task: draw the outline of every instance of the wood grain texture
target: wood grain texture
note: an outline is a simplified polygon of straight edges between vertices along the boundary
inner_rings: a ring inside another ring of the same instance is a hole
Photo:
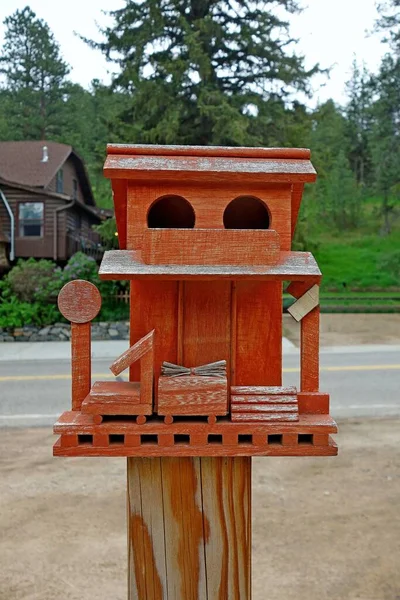
[[[195,457],[235,457],[268,456],[336,456],[338,451],[336,444],[330,436],[328,445],[315,445],[311,442],[297,442],[293,445],[286,445],[279,443],[268,444],[266,440],[267,436],[263,435],[264,440],[262,444],[245,443],[241,442],[235,445],[229,444],[212,444],[206,445],[200,441],[200,445],[190,444],[176,444],[170,447],[149,443],[143,445],[123,444],[113,443],[106,447],[97,447],[92,444],[81,444],[75,447],[63,447],[60,438],[53,446],[53,456],[122,457],[143,457],[147,458],[154,457],[166,458]],[[264,427],[273,425],[265,422]],[[247,422],[246,427],[253,424]],[[201,433],[195,435],[201,438]],[[254,434],[253,439],[259,436]],[[312,434],[307,434],[307,438]]]
[[[204,146],[178,145],[167,145],[139,144],[107,144],[107,154],[116,155],[146,155],[169,156],[194,156],[255,158],[296,159],[300,159],[305,160],[310,159],[311,154],[309,149],[301,148],[275,148],[253,147]]]
[[[132,250],[142,250],[144,236],[148,227],[148,214],[152,206],[160,199],[170,196],[178,196],[185,199],[191,206],[195,214],[194,229],[215,229],[220,231],[222,237],[224,230],[224,214],[227,207],[234,199],[251,195],[259,200],[261,205],[265,206],[270,216],[270,228],[278,233],[280,241],[281,250],[289,251],[291,247],[291,186],[287,184],[281,184],[247,185],[240,182],[225,182],[222,186],[217,184],[206,181],[200,185],[184,181],[162,182],[154,180],[150,182],[132,181],[128,183],[127,220],[127,249]]]
[[[280,245],[279,236],[275,230],[249,230],[187,229],[148,229],[144,232],[142,255],[143,261],[148,264],[181,265],[270,265],[278,263],[280,256]]]
[[[87,323],[94,319],[99,313],[101,306],[101,298],[100,293],[95,285],[87,281],[81,280],[73,280],[64,285],[58,296],[58,307],[62,315],[68,320],[73,323]]]
[[[250,509],[251,463],[249,458],[172,458],[128,459],[128,551],[129,555],[128,596],[130,600],[140,600],[172,598],[190,600],[240,599],[245,600],[250,598]]]
[[[176,363],[178,343],[177,338],[178,304],[178,282],[146,281],[147,282],[131,281],[131,298],[130,341],[132,345],[150,331],[155,329],[156,343],[154,349],[154,405],[157,410],[157,396],[158,378],[160,376],[162,361]],[[139,381],[141,377],[140,365],[136,363],[130,368],[130,381]]]
[[[301,321],[301,335],[300,350],[301,354],[300,363],[300,378],[301,382],[300,387],[302,392],[317,392],[319,389],[319,335],[320,307],[318,306],[306,315]]]
[[[154,336],[155,332],[154,329],[145,336],[139,340],[117,358],[110,367],[110,369],[115,376],[119,375],[121,373],[135,362],[140,359],[146,354],[154,351]]]
[[[183,365],[196,366],[223,360],[227,360],[227,370],[229,374],[230,362],[230,328],[231,282],[227,281],[213,282],[184,282],[184,318],[182,334],[183,338]]]
[[[168,377],[162,376],[159,378],[158,393],[158,415],[202,415],[206,416],[211,414],[218,415],[226,415],[228,411],[228,404],[227,381],[226,377],[213,377],[189,375],[190,376]]]
[[[90,392],[91,384],[91,322],[81,323],[77,323],[71,322],[71,365],[72,387],[71,393],[72,403],[72,410],[80,410],[83,401]]]
[[[313,309],[319,305],[319,285],[314,285],[306,292],[287,309],[289,313],[298,323],[305,316]]]
[[[291,215],[291,235],[293,239],[297,222],[297,221],[304,189],[304,184],[300,183],[296,183],[292,185]]]
[[[280,386],[231,386],[231,395],[252,396],[280,396],[295,395],[297,392],[297,388],[293,386],[284,387]]]
[[[271,283],[263,282],[237,282],[236,289],[237,318],[236,331],[236,369],[234,385],[239,386],[281,386],[282,372],[282,285],[278,282]]]
[[[318,392],[299,392],[297,398],[298,396],[299,413],[304,414],[329,414],[329,409],[330,399],[329,394]]]
[[[237,280],[250,279],[270,281],[283,281],[287,280],[302,281],[312,278],[313,282],[321,280],[321,273],[311,253],[304,252],[281,252],[279,264],[266,267],[262,266],[251,266],[197,265],[148,265],[142,262],[139,252],[126,250],[114,251],[105,251],[99,271],[100,278],[106,280],[148,280],[152,281],[159,280],[193,280],[197,279],[210,280],[233,279]]]
[[[152,415],[152,402],[144,401],[140,383],[134,382],[107,381],[98,381],[93,384],[92,388],[82,404],[82,412],[94,415]]]
[[[187,180],[196,181],[232,181],[264,183],[269,182],[289,183],[312,182],[316,181],[316,173],[310,161],[301,159],[255,158],[224,157],[139,155],[134,156],[109,154],[104,165],[104,176],[114,179],[153,180],[156,176],[158,180],[167,181]]]

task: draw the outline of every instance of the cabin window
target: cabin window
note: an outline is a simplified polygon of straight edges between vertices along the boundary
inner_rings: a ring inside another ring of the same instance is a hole
[[[42,202],[28,202],[19,204],[19,235],[22,237],[43,237],[44,205]]]
[[[59,193],[63,193],[64,186],[63,185],[63,170],[61,169],[60,168],[56,175],[56,192]]]
[[[225,229],[268,229],[270,225],[270,217],[268,208],[260,199],[252,196],[240,196],[231,201],[225,209],[223,217],[223,221]]]
[[[75,200],[79,199],[78,198],[78,183],[76,179],[73,179],[73,189],[72,198]]]
[[[189,202],[183,197],[175,195],[169,195],[157,199],[150,208],[147,217],[149,228],[194,228],[195,222],[195,213],[193,208]]]

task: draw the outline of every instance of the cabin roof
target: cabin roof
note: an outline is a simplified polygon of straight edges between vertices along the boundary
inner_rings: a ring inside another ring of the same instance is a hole
[[[300,183],[315,181],[316,173],[310,161],[310,150],[299,148],[267,148],[184,146],[165,146],[110,144],[107,148],[107,157],[104,167],[105,177],[124,179],[146,179],[154,177],[155,172],[160,179],[170,179],[179,178],[180,172],[186,178],[191,176],[196,179],[206,176],[215,179],[225,179],[235,177],[242,179],[269,182]]]

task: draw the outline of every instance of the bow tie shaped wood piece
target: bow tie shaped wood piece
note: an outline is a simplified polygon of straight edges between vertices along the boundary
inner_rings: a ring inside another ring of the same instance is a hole
[[[219,361],[195,367],[190,368],[167,362],[163,362],[161,369],[161,375],[169,377],[176,377],[188,375],[192,375],[214,377],[226,377],[226,360]]]

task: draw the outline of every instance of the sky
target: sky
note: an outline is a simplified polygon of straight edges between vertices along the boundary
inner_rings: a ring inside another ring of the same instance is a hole
[[[322,68],[331,67],[330,78],[320,78],[314,81],[314,94],[308,105],[313,106],[332,98],[339,103],[345,102],[345,83],[349,78],[353,60],[364,61],[369,71],[376,71],[385,48],[378,35],[370,33],[377,17],[376,0],[300,0],[304,10],[302,14],[291,17],[291,34],[299,40],[297,51],[306,57],[305,67],[310,67],[318,62]],[[98,25],[104,26],[111,21],[103,11],[120,8],[125,4],[124,0],[69,0],[65,2],[44,0],[0,0],[0,45],[4,34],[3,19],[18,9],[22,9],[28,4],[36,14],[47,22],[60,46],[64,58],[71,68],[70,79],[86,87],[96,78],[106,83],[110,81],[110,73],[115,67],[104,59],[101,52],[91,49],[74,34],[75,31],[88,38],[99,39]]]

